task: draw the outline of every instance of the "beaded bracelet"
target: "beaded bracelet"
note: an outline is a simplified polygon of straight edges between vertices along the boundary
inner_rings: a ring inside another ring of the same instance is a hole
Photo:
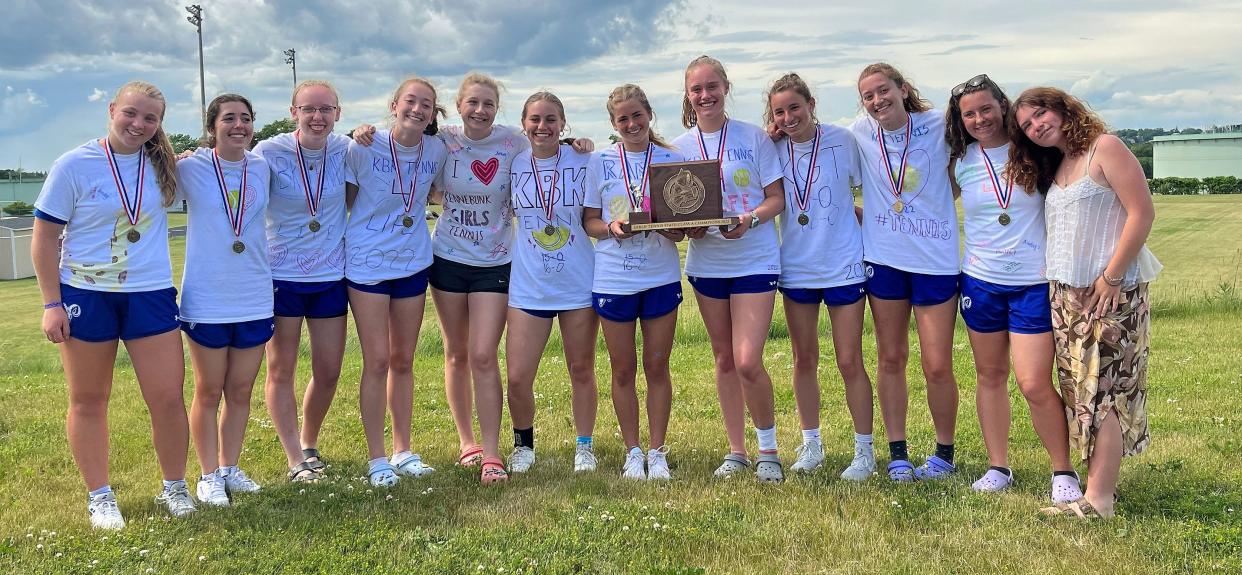
[[[47,310],[63,306],[61,301],[55,301],[48,303],[44,304],[43,309]]]

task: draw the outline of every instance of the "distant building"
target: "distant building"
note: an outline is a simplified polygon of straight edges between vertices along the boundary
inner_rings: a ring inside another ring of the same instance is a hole
[[[1220,176],[1232,176],[1242,178],[1242,132],[1222,132],[1187,135],[1172,135],[1155,137],[1152,141],[1153,149],[1153,178],[1173,177],[1200,178]]]

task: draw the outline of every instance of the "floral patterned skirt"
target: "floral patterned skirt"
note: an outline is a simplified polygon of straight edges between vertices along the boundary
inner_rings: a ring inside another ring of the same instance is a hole
[[[1110,411],[1116,416],[1121,428],[1123,456],[1135,455],[1143,451],[1150,441],[1146,409],[1147,368],[1149,349],[1150,308],[1147,283],[1120,291],[1118,309],[1099,320],[1090,320],[1084,307],[1088,299],[1088,288],[1075,288],[1054,281],[1050,292],[1057,374],[1068,421],[1070,449],[1078,451],[1083,461],[1089,460],[1095,445],[1095,439],[1103,419]]]

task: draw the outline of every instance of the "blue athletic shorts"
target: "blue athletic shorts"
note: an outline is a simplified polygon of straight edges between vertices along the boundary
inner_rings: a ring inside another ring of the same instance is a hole
[[[891,300],[910,300],[911,304],[917,306],[929,306],[943,303],[958,295],[958,274],[944,275],[936,275],[908,272],[880,264],[865,262],[866,284],[866,292],[880,299]]]
[[[345,279],[320,282],[299,282],[280,280],[273,280],[274,298],[274,315],[282,317],[303,317],[315,319],[340,317],[346,314],[348,301]]]
[[[715,299],[729,299],[730,295],[737,294],[760,293],[776,291],[779,278],[779,274],[755,274],[733,278],[709,278],[688,276],[688,280],[697,293]]]
[[[851,305],[861,300],[866,294],[865,282],[856,284],[824,288],[779,288],[780,292],[794,302],[800,304],[818,304],[822,302],[828,307]]]
[[[963,319],[968,327],[976,332],[985,333],[1004,331],[1021,334],[1038,334],[1048,332],[1052,330],[1048,282],[1025,286],[1008,286],[989,282],[961,274],[961,297],[959,305]]]
[[[272,337],[275,327],[274,317],[264,319],[221,324],[181,322],[181,330],[194,342],[204,347],[215,349],[229,347],[243,349],[265,344]]]
[[[348,286],[353,289],[363,292],[386,295],[393,299],[416,297],[425,294],[428,284],[428,269],[424,269],[408,277],[381,281],[374,284],[362,284],[347,280]]]
[[[135,292],[110,292],[82,289],[62,283],[60,287],[62,303],[69,320],[70,337],[89,342],[103,342],[117,340],[132,340],[164,333],[176,329],[178,325],[177,289],[171,287],[158,290]]]
[[[665,285],[652,288],[630,295],[619,295],[593,292],[593,307],[600,317],[607,320],[620,323],[632,322],[638,319],[653,319],[661,317],[675,310],[682,302],[681,282],[674,282]]]

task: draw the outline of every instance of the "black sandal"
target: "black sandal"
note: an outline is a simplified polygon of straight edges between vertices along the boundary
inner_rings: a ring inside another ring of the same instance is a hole
[[[302,454],[304,458],[303,464],[308,466],[308,469],[318,474],[322,474],[326,466],[326,465],[316,448],[307,448],[302,450]]]
[[[312,482],[318,481],[320,476],[315,470],[311,463],[305,461],[291,468],[288,473],[288,478],[291,483]]]

